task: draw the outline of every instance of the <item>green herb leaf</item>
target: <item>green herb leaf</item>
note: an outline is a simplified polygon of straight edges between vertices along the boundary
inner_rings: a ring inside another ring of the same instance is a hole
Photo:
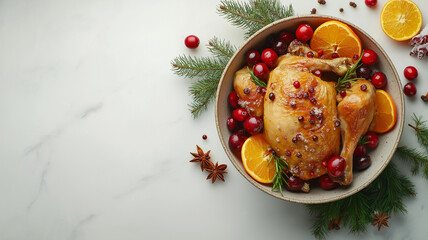
[[[254,71],[254,67],[253,66],[253,70],[252,69],[251,71],[247,65],[247,69],[251,77],[251,79],[250,80],[255,84],[260,87],[266,88],[267,86],[265,82],[260,80],[257,76],[255,76],[253,72]]]

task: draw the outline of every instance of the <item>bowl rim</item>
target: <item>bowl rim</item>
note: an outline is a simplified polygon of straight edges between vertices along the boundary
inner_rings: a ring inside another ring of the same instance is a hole
[[[259,30],[247,39],[245,41],[236,51],[229,61],[224,69],[219,82],[216,93],[215,106],[215,122],[217,130],[222,146],[226,153],[230,161],[242,176],[259,189],[269,195],[279,199],[297,203],[312,204],[326,203],[339,200],[350,196],[360,191],[365,188],[376,179],[389,163],[393,156],[401,138],[404,124],[405,103],[403,94],[400,90],[399,92],[401,103],[398,107],[396,104],[396,108],[400,108],[400,114],[397,119],[398,129],[397,139],[393,144],[392,150],[387,157],[384,162],[375,174],[370,177],[367,181],[357,188],[345,192],[326,199],[320,200],[309,198],[306,200],[295,198],[285,195],[275,194],[273,192],[261,187],[259,183],[246,174],[245,170],[243,170],[232,160],[235,156],[233,155],[228,147],[228,144],[224,141],[224,137],[220,127],[219,114],[219,99],[220,89],[225,78],[226,71],[230,66],[231,64],[238,56],[247,43],[266,30],[271,27],[286,21],[302,18],[326,19],[326,21],[333,20],[339,21],[344,23],[359,31],[362,34],[368,38],[382,53],[392,69],[392,73],[397,81],[399,88],[402,89],[403,87],[396,69],[389,56],[376,40],[374,39],[366,32],[359,27],[348,21],[337,17],[326,15],[299,15],[281,19],[267,25]]]

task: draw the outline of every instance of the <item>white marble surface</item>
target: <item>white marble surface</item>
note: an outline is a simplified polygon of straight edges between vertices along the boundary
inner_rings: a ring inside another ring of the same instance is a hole
[[[243,43],[243,32],[228,23],[216,13],[217,1],[185,0],[181,1],[101,0],[0,0],[0,236],[1,240],[177,239],[313,239],[310,232],[311,220],[304,206],[279,200],[265,194],[251,185],[233,168],[222,149],[215,127],[213,106],[197,120],[193,119],[186,108],[191,99],[187,92],[190,80],[177,77],[170,70],[170,61],[180,54],[209,55],[204,46],[212,36],[228,39],[238,46]],[[406,65],[413,65],[419,69],[420,76],[416,82],[419,92],[413,100],[406,97],[406,120],[411,121],[410,114],[416,112],[428,119],[428,106],[419,99],[420,93],[428,91],[428,59],[420,61],[408,56],[409,45],[395,42],[386,37],[380,28],[379,15],[385,0],[379,0],[378,8],[370,9],[360,0],[355,10],[342,0],[327,0],[327,5],[319,6],[316,0],[283,0],[284,3],[292,3],[297,14],[306,14],[315,6],[319,13],[336,16],[351,21],[371,34],[388,52],[404,82],[402,71]],[[419,194],[413,199],[407,200],[408,214],[394,217],[390,220],[390,228],[378,231],[374,228],[359,236],[349,235],[346,229],[329,234],[330,239],[428,239],[426,223],[428,193],[427,182],[419,176],[411,177]],[[229,165],[226,182],[210,183],[196,165],[188,163],[196,144],[212,151],[212,159]],[[197,34],[203,43],[195,52],[184,47],[183,40],[189,34]],[[406,127],[401,142],[417,147],[415,136]],[[414,0],[422,9],[423,16],[428,17],[428,3],[423,0]],[[206,141],[200,139],[203,134],[209,135]],[[342,13],[338,12],[340,7],[346,10]]]

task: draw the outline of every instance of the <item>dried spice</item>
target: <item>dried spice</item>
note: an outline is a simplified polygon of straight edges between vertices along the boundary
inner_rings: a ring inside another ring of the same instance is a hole
[[[387,215],[382,213],[381,211],[376,211],[378,212],[372,213],[373,219],[372,225],[374,226],[377,225],[378,229],[379,232],[382,227],[383,226],[389,227],[388,225],[388,221],[390,217],[390,216]]]
[[[218,162],[210,168],[205,169],[210,172],[212,172],[207,176],[207,180],[210,179],[212,179],[212,183],[214,183],[215,182],[217,178],[223,181],[224,183],[224,178],[223,174],[227,173],[228,172],[224,170],[227,168],[227,165],[225,164],[218,165]]]
[[[316,8],[313,8],[310,13],[312,14],[316,14],[316,10],[317,12]]]
[[[422,95],[421,98],[424,102],[428,102],[428,92],[426,95]]]
[[[358,7],[356,6],[358,5],[354,2],[349,2],[349,5],[354,8]]]
[[[213,163],[210,160],[210,155],[209,157],[210,151],[210,149],[208,152],[204,153],[202,149],[197,145],[196,144],[197,149],[197,153],[189,153],[195,157],[189,162],[199,162],[201,167],[202,172],[203,171],[213,167]]]
[[[318,3],[322,5],[325,5],[326,3],[326,1],[324,0],[318,0]]]
[[[345,10],[342,8],[340,8],[339,11],[342,12]]]

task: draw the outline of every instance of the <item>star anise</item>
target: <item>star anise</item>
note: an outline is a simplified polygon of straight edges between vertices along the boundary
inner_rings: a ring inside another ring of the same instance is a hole
[[[189,153],[195,157],[189,162],[200,162],[201,170],[203,171],[204,169],[213,168],[214,166],[212,162],[210,160],[210,155],[209,157],[210,151],[210,149],[208,152],[204,153],[202,149],[197,145],[196,144],[197,149],[197,153]]]
[[[388,225],[388,221],[390,217],[391,216],[389,216],[385,214],[380,211],[376,211],[375,213],[372,213],[373,219],[372,225],[374,226],[377,225],[378,229],[379,232],[382,227],[383,226],[389,227]]]
[[[207,179],[212,179],[212,183],[214,183],[215,182],[217,178],[223,181],[224,183],[224,178],[223,174],[228,172],[224,170],[227,168],[227,165],[225,164],[218,165],[218,161],[216,164],[211,167],[213,168],[206,168],[207,171],[211,172],[207,177]]]

